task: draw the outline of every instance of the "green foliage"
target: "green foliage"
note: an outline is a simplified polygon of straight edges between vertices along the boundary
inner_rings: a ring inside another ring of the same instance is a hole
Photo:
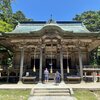
[[[17,22],[28,21],[32,21],[32,19],[30,19],[26,18],[22,11],[18,11],[15,13],[12,12],[11,3],[12,0],[0,0],[0,31],[4,32],[8,32],[12,30],[14,27],[15,29],[15,26],[19,23]]]
[[[30,92],[30,90],[0,90],[0,100],[27,100],[29,96]],[[100,97],[100,91],[96,91],[92,92],[88,90],[75,90],[74,92],[75,94],[74,95],[77,99],[78,100],[98,100]],[[95,95],[93,94],[96,93],[97,94],[99,98],[97,99]]]
[[[11,3],[12,0],[0,0],[0,32],[4,33],[2,32],[8,32],[12,31],[17,24],[18,22],[27,21],[33,21],[30,19],[26,18],[22,11],[18,11],[15,13],[12,12]],[[2,62],[0,62],[1,64],[6,65],[11,65],[12,64],[12,60],[13,56],[12,52],[10,52],[9,50],[7,51],[9,56],[6,56],[5,60],[4,58]],[[3,51],[2,49],[0,52]]]
[[[9,24],[1,20],[0,21],[0,32],[7,32],[12,31],[13,28],[12,25]]]
[[[94,91],[98,98],[98,100],[99,100],[100,96],[100,90],[96,90],[98,91]]]
[[[15,27],[16,26],[18,22],[23,22],[26,21],[24,22],[28,21],[32,21],[32,19],[30,19],[26,18],[22,11],[18,11],[12,15],[12,23],[14,26]]]
[[[23,89],[24,90],[0,90],[0,100],[28,100],[29,95],[30,91],[31,90],[27,90]]]
[[[0,53],[3,54],[3,57],[0,61],[0,65],[10,65],[8,66],[12,65],[13,53],[12,51],[11,51],[7,48],[1,45],[0,46]]]
[[[96,31],[100,31],[100,11],[85,11],[87,12],[83,12],[82,14],[74,16],[76,17],[74,18],[73,19],[73,20],[80,21],[82,21],[86,26],[88,30],[95,32]],[[91,52],[89,53],[91,53],[90,56],[90,64],[94,65],[95,66],[100,65],[100,55],[97,54],[100,54],[100,52],[98,52],[98,48],[97,48]],[[95,52],[95,56],[94,54]],[[100,50],[100,47],[99,48]]]
[[[78,100],[97,100],[96,96],[91,92],[88,90],[87,91],[83,90],[76,90],[74,95],[77,99]]]
[[[9,23],[10,23],[12,15],[11,1],[12,0],[1,0],[0,3],[0,15],[2,15],[4,21],[8,22]],[[0,18],[1,18],[1,17],[0,16]]]
[[[83,12],[82,14],[74,16],[76,17],[74,18],[73,19],[73,20],[80,21],[81,21],[86,25],[87,29],[89,29],[91,31],[100,31],[100,11],[85,11],[87,12]]]
[[[93,50],[89,53],[90,63],[90,65],[94,65],[94,67],[99,67],[96,65],[100,65],[100,46],[99,46]]]
[[[17,20],[18,22],[27,21],[31,21],[31,19],[27,19],[23,13],[22,11],[17,11],[17,12],[13,14],[13,19]]]

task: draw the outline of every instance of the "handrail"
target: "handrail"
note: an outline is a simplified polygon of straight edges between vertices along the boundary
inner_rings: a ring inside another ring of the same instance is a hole
[[[93,65],[84,65],[83,68],[100,68],[100,65],[95,66]]]

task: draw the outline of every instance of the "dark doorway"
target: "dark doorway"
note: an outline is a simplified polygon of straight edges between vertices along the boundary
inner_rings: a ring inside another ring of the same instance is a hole
[[[57,68],[56,59],[52,59],[52,62],[51,59],[46,59],[46,66],[44,67],[48,68],[49,72],[52,65],[52,67],[54,73]]]
[[[40,63],[40,59],[37,59],[31,58],[31,72],[29,73],[33,74],[31,75],[36,77],[36,81],[40,80],[39,79],[39,69]],[[34,70],[34,64],[35,66],[35,73]]]
[[[72,66],[71,62],[72,64],[72,62],[70,58],[69,58],[67,62],[67,59],[63,59],[63,65],[65,76],[66,74],[69,75],[76,75],[77,74],[77,70],[76,66]],[[68,65],[69,67],[69,73],[67,73],[67,69],[68,71],[67,66]],[[68,64],[67,63],[68,61]]]
[[[67,66],[69,66],[69,72],[71,68],[71,59],[69,57],[68,62],[66,58],[64,60],[63,58],[63,65],[64,73],[65,77],[71,74],[69,73],[67,73]]]
[[[66,69],[67,68],[67,64],[68,65],[70,69],[71,67],[71,59],[69,58],[67,62],[67,59],[63,59],[63,68]],[[68,61],[68,64],[67,63]]]
[[[31,69],[33,69],[35,63],[35,68],[38,70],[39,69],[40,61],[39,59],[33,59],[32,57],[31,62]]]

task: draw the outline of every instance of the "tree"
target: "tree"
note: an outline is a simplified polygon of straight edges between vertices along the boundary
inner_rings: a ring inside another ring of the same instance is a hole
[[[76,17],[74,18],[73,19],[73,20],[80,21],[82,21],[86,26],[88,30],[93,31],[100,31],[100,11],[85,11],[87,12],[83,12],[82,14],[74,16]]]
[[[28,21],[32,21],[32,19],[30,19],[26,18],[22,11],[17,11],[17,12],[13,14],[13,19],[19,22]]]
[[[11,1],[12,0],[0,0],[0,19],[4,18],[3,19],[3,20],[9,23],[11,22],[12,14]]]
[[[100,31],[100,11],[85,11],[87,12],[83,12],[82,14],[74,16],[76,17],[72,19],[78,21],[82,21],[86,26],[88,30],[89,29],[91,31],[95,32],[96,31]],[[90,64],[94,65],[98,64],[96,65],[100,65],[100,46],[98,46],[98,47],[91,51],[90,54]]]
[[[0,32],[7,32],[12,31],[13,28],[12,25],[11,25],[7,23],[2,20],[0,20]]]
[[[8,25],[9,26],[10,23],[10,26],[12,26],[14,29],[17,24],[17,22],[22,22],[22,21],[32,21],[32,19],[29,19],[25,17],[25,16],[22,11],[18,11],[15,13],[12,12],[11,3],[12,0],[0,0],[0,20],[2,24],[0,25],[0,27],[2,27],[0,30],[4,31],[4,28],[6,28],[7,26],[3,26],[3,27],[1,26],[2,25],[4,24],[5,21],[6,25]],[[11,28],[8,31],[10,31]],[[3,27],[5,27],[3,28]],[[8,23],[8,24],[7,23]],[[8,28],[7,29],[8,29]],[[3,29],[3,30],[2,29]]]

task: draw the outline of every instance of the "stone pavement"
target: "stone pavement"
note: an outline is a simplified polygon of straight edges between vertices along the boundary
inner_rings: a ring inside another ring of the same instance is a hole
[[[27,100],[78,100],[76,98],[68,96],[33,96],[35,97],[31,97]]]
[[[85,83],[73,84],[66,84],[66,86],[71,87],[73,89],[99,89],[100,91],[100,82],[96,83],[91,83],[93,82],[89,83]],[[35,84],[0,84],[0,89],[31,89],[35,86],[37,85]]]
[[[94,83],[95,82],[87,83],[83,82],[85,83],[75,84],[69,84],[67,85],[73,89],[83,89],[96,90],[100,90],[100,82]]]
[[[100,90],[100,82],[96,83],[91,83],[93,82],[89,83],[85,83],[73,84],[64,84],[68,87],[71,87],[73,89],[88,89],[93,90],[91,89],[96,90]],[[19,83],[21,84],[0,84],[0,89],[30,89],[31,91],[32,88],[38,86],[35,84],[25,84]],[[59,100],[76,100],[76,98],[68,96],[67,97],[65,96],[66,97],[56,96],[49,97],[51,96],[45,96],[45,99],[44,98],[43,96],[40,96],[39,100],[56,100],[56,99]],[[34,96],[34,99],[31,95],[29,99],[30,100],[38,100],[37,97],[39,96]],[[44,87],[46,85],[45,83]]]

